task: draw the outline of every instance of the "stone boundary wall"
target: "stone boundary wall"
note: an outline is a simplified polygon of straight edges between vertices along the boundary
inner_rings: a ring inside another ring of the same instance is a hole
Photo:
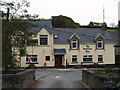
[[[90,71],[86,70],[83,70],[82,73],[82,81],[86,84],[91,88],[104,88],[108,85],[107,82],[112,81],[116,82],[117,84],[120,80],[120,77],[116,77],[108,76],[110,77],[104,76],[99,76],[94,74]]]
[[[26,88],[27,86],[35,81],[35,70],[31,69],[27,69],[29,70],[26,70],[22,72],[15,74],[8,74],[2,75],[2,88]]]

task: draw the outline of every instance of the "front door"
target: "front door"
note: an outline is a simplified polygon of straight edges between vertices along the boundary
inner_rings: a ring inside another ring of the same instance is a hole
[[[62,67],[62,55],[55,55],[55,67]]]

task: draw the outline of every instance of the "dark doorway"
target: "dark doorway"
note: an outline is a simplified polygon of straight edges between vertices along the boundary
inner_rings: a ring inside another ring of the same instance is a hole
[[[115,55],[115,65],[118,67],[120,67],[120,55]]]
[[[55,67],[62,67],[62,55],[55,55]]]

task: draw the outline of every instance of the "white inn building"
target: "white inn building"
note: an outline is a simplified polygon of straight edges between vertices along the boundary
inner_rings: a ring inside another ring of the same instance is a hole
[[[65,28],[52,28],[51,20],[33,20],[32,23],[38,24],[39,27],[35,28],[35,27],[28,31],[35,33],[37,35],[31,39],[32,44],[28,44],[26,48],[27,50],[27,55],[23,56],[21,59],[21,67],[28,67],[30,63],[35,65],[37,67],[44,67],[45,64],[47,68],[48,67],[62,67],[67,65],[71,66],[80,65],[92,65],[95,63],[108,65],[115,64],[115,56],[114,43],[109,33],[108,32],[101,29],[83,29]]]

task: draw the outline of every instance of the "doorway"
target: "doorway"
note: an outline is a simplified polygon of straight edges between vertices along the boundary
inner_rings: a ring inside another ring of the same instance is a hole
[[[55,67],[62,67],[62,56],[64,55],[55,55]]]

